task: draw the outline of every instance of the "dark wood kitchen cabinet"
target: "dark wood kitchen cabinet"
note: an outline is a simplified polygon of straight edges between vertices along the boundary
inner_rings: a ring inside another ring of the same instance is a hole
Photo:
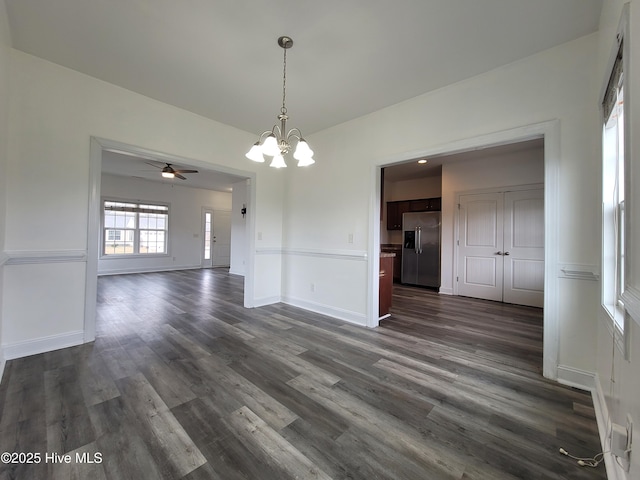
[[[387,202],[387,230],[402,230],[402,218],[403,214],[410,211],[410,201],[399,201],[397,202]]]
[[[393,276],[393,261],[396,254],[390,253],[380,253],[380,260],[379,283],[379,317],[383,317],[389,315],[392,302]]]
[[[435,198],[421,199],[387,202],[387,230],[402,230],[402,215],[408,212],[441,211],[441,200],[440,196]]]

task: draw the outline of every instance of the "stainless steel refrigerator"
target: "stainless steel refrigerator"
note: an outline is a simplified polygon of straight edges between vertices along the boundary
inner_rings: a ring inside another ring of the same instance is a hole
[[[402,260],[401,283],[436,288],[440,287],[440,233],[441,219],[440,212],[403,213],[403,243]]]

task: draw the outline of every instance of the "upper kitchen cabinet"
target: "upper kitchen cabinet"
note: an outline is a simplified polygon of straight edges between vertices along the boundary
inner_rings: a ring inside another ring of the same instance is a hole
[[[387,202],[387,230],[402,230],[402,218],[403,214],[410,211],[411,201],[395,201],[393,202]]]
[[[387,230],[402,230],[402,217],[404,213],[411,212],[434,211],[441,211],[441,197],[436,198],[420,199],[400,201],[387,202]]]

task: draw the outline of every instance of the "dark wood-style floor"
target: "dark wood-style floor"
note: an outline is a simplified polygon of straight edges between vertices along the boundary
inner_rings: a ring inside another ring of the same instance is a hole
[[[438,295],[407,287],[395,286],[393,316],[376,329],[365,329],[281,304],[254,309],[242,308],[242,279],[218,270],[189,271],[105,277],[99,279],[97,337],[94,343],[7,362],[0,389],[0,451],[40,453],[39,464],[0,464],[0,479],[332,479],[605,479],[604,467],[582,468],[557,452],[560,446],[578,456],[591,456],[600,451],[591,397],[586,393],[542,379],[542,322],[540,309]],[[70,464],[45,461],[45,453],[71,454]]]

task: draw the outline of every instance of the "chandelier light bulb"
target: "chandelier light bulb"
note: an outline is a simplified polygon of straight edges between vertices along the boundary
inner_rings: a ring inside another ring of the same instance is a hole
[[[274,154],[270,167],[279,168],[283,168],[287,166],[282,155],[279,153],[275,155]]]
[[[313,155],[313,151],[309,147],[306,141],[301,138],[298,143],[295,151],[293,155],[294,159],[298,160],[298,166],[308,166],[314,163]]]
[[[279,148],[277,139],[274,134],[270,134],[265,140],[262,146],[262,154],[270,156],[275,156],[281,154],[280,148]]]
[[[259,142],[256,142],[252,147],[248,153],[246,155],[247,158],[253,161],[261,163],[265,161],[262,151],[262,149]]]

